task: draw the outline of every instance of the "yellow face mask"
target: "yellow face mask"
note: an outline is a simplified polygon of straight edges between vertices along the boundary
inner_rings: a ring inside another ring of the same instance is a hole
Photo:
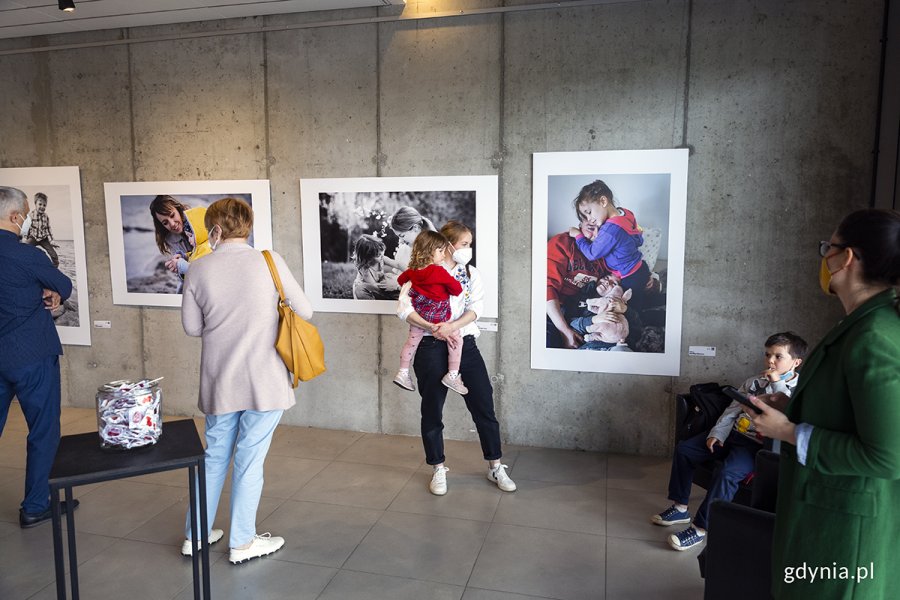
[[[822,291],[827,295],[836,295],[831,289],[831,283],[833,275],[843,270],[847,265],[843,266],[832,272],[829,268],[827,262],[827,258],[823,257],[820,264],[819,281]]]
[[[819,275],[819,281],[822,291],[827,295],[834,295],[830,288],[832,274],[827,265],[827,259],[823,257],[821,260]]]

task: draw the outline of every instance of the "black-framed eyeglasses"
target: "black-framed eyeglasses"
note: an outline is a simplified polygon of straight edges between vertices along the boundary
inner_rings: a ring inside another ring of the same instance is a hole
[[[831,248],[845,249],[850,246],[846,244],[832,243],[828,241],[820,241],[819,249],[819,253],[821,257],[825,258],[828,252]]]

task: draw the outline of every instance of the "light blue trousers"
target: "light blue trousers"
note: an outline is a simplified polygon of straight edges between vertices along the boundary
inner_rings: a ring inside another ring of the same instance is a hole
[[[206,440],[205,465],[208,525],[211,530],[232,456],[234,460],[231,490],[231,515],[229,544],[231,548],[243,546],[251,542],[256,534],[256,516],[264,481],[264,461],[271,443],[273,433],[283,414],[282,410],[261,412],[248,410],[225,414],[206,416]],[[191,539],[190,514],[188,509],[185,524],[186,539]]]

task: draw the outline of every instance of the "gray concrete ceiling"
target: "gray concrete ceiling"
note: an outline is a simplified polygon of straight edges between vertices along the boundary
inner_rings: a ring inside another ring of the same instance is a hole
[[[276,14],[379,6],[402,5],[406,0],[75,0],[76,10],[71,13],[60,12],[56,0],[0,0],[0,38],[9,38],[117,28],[125,28],[196,21]]]

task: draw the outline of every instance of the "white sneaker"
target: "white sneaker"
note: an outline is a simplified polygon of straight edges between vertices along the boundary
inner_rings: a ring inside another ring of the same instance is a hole
[[[402,371],[398,371],[393,380],[393,382],[400,387],[409,391],[415,391],[415,384],[412,380],[408,370],[406,372]]]
[[[208,536],[208,541],[210,545],[214,544],[223,537],[223,530],[219,529],[212,529]],[[192,554],[190,540],[185,539],[182,546],[181,552],[183,556],[191,556]],[[196,544],[197,549],[200,550],[201,546],[200,540],[198,540]]]
[[[461,395],[465,395],[469,392],[468,388],[464,385],[461,374],[454,377],[452,377],[449,372],[444,375],[441,381],[443,385],[454,391],[455,391]]]
[[[507,492],[511,492],[516,491],[517,487],[514,481],[507,475],[506,470],[509,466],[502,464],[500,464],[493,468],[489,468],[487,475],[487,479],[497,485],[500,490]]]
[[[446,472],[449,471],[449,468],[442,466],[434,468],[433,476],[429,486],[429,490],[433,495],[442,496],[447,493],[447,485]]]
[[[271,536],[269,532],[259,535],[255,535],[249,547],[242,549],[230,548],[229,562],[233,564],[237,564],[245,562],[254,558],[266,556],[271,554],[282,548],[285,542],[284,538]]]

